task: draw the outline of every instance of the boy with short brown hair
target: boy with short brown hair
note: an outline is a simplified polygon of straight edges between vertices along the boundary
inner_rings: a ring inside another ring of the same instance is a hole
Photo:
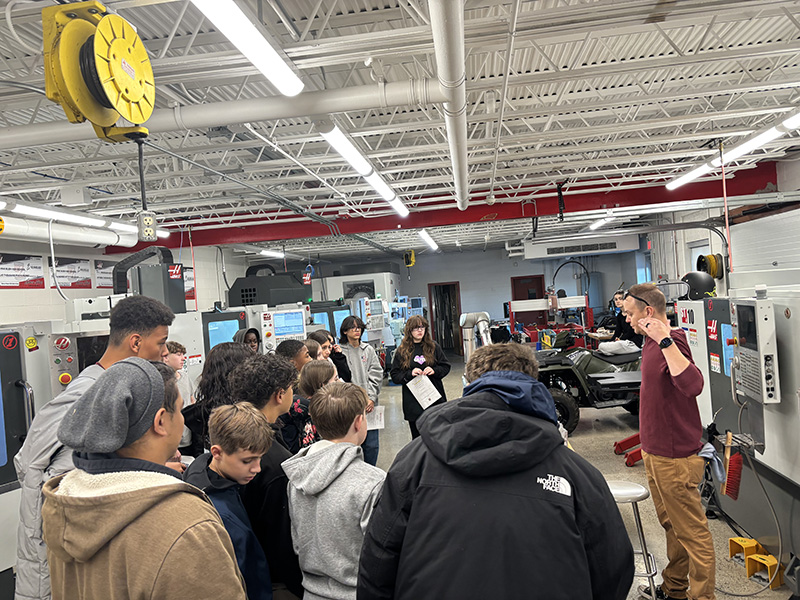
[[[382,470],[364,462],[361,446],[367,434],[366,409],[369,398],[363,389],[351,383],[334,382],[326,385],[315,393],[310,404],[311,417],[322,439],[285,461],[282,466],[289,479],[289,508],[292,525],[292,541],[300,562],[306,599],[324,598],[355,599],[359,557],[365,531],[381,490],[385,474]]]
[[[183,480],[205,491],[219,513],[225,527],[232,540],[238,564],[246,583],[248,598],[252,600],[272,600],[272,586],[269,569],[264,553],[254,533],[238,490],[251,481],[260,471],[261,457],[266,454],[273,442],[273,432],[266,417],[250,403],[241,402],[234,405],[222,405],[212,411],[209,421],[210,452],[198,457],[185,473]]]

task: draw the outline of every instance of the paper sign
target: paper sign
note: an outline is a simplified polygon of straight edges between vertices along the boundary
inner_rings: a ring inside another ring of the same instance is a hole
[[[713,353],[709,353],[710,361],[710,366],[712,372],[721,373],[720,355]]]
[[[50,271],[51,288],[56,288],[55,278],[57,277],[60,287],[66,289],[91,289],[91,283],[90,261],[82,259],[56,257],[55,276],[52,264],[52,259],[48,257],[48,263]]]
[[[116,263],[103,260],[95,260],[95,269],[96,287],[99,289],[113,289],[113,269]]]
[[[429,407],[441,397],[441,395],[426,375],[420,375],[415,377],[406,385],[417,400],[423,410]]]
[[[32,256],[8,254],[0,254],[0,289],[44,289],[44,262],[42,256]]]
[[[375,430],[384,429],[384,418],[385,406],[375,406],[372,412],[367,413],[367,426],[368,431]]]

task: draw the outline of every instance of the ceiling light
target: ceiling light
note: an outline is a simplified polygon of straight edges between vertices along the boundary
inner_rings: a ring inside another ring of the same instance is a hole
[[[390,206],[402,217],[408,216],[410,211],[403,203],[398,197],[394,199],[389,201]]]
[[[425,229],[419,230],[419,235],[428,245],[433,251],[438,250],[438,245],[431,237]]]
[[[700,177],[708,173],[713,169],[709,164],[704,164],[671,181],[666,184],[666,188],[669,190],[673,190]]]
[[[787,118],[782,122],[782,126],[788,130],[792,130],[796,129],[800,127],[800,112],[792,116]]]
[[[593,231],[610,222],[617,218],[613,216],[607,216],[609,217],[602,218],[596,221],[589,225],[588,229]]]
[[[263,256],[277,258],[284,258],[285,254],[283,252],[267,250],[265,249],[259,251],[259,254]]]
[[[161,229],[156,231],[156,234],[158,238],[166,238],[170,236],[171,232],[168,230]]]
[[[93,227],[105,227],[106,220],[93,217],[41,207],[15,203],[10,210],[15,213],[33,217],[78,225]]]
[[[0,210],[2,210],[6,208],[7,204],[5,201],[0,200]]]
[[[373,171],[372,167],[360,151],[344,133],[335,124],[332,130],[326,132],[320,130],[320,134],[361,176],[366,176]]]
[[[746,154],[785,134],[775,126],[769,129],[742,143],[723,153],[722,157],[726,164]],[[719,167],[724,162],[718,157],[711,161],[712,167]]]
[[[110,229],[128,233],[137,233],[139,228],[135,225],[128,223],[111,222],[109,225]]]
[[[374,190],[375,189],[383,199],[390,202],[396,198],[396,194],[392,188],[383,180],[379,173],[374,172],[364,178]]]
[[[285,96],[295,96],[303,90],[304,83],[233,0],[192,0],[193,3],[236,48]]]

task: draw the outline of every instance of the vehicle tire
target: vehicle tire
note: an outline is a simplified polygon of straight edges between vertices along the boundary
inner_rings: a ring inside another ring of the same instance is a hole
[[[580,408],[575,398],[563,390],[555,388],[550,388],[549,390],[555,402],[556,411],[559,422],[564,426],[568,433],[572,433],[576,428],[580,419]]]
[[[639,414],[639,399],[633,400],[622,406],[632,415],[638,416]]]

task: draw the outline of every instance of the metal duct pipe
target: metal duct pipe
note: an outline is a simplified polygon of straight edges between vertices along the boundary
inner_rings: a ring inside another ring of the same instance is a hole
[[[445,121],[453,171],[457,203],[460,210],[466,210],[469,202],[467,146],[466,87],[465,56],[464,13],[464,0],[430,0],[429,9],[439,83],[447,96],[447,100],[444,104]]]
[[[155,133],[222,126],[233,124],[378,108],[443,102],[449,97],[434,79],[422,79],[371,85],[304,93],[291,98],[282,96],[229,101],[156,110],[145,124],[151,133]],[[33,146],[94,140],[96,136],[92,127],[88,122],[77,125],[65,121],[41,123],[0,129],[0,149],[6,150]],[[466,166],[466,118],[464,114],[464,163]],[[463,53],[463,35],[462,31],[462,57]]]
[[[137,233],[120,233],[110,230],[76,226],[52,222],[52,233],[54,242],[70,245],[95,247],[102,246],[113,246],[134,247],[138,242]],[[38,221],[19,218],[11,216],[3,216],[4,228],[0,236],[0,240],[14,240],[44,242],[49,241],[47,221]]]

